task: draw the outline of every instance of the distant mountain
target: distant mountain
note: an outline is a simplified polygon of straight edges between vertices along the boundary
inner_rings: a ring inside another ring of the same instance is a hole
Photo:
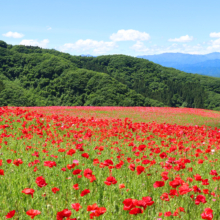
[[[93,55],[87,54],[82,54],[79,56],[84,57],[95,57]]]
[[[165,53],[157,55],[148,55],[138,56],[138,58],[143,58],[166,67],[172,67],[176,69],[190,73],[196,73],[209,76],[220,77],[220,53],[216,52],[204,55],[197,55],[178,53]]]

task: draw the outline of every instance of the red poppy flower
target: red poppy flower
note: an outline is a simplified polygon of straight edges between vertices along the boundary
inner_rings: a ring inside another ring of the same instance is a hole
[[[135,164],[130,164],[128,168],[132,171],[135,171]]]
[[[165,182],[163,181],[156,181],[153,185],[154,188],[163,187],[165,184]]]
[[[19,166],[19,165],[24,163],[23,162],[21,159],[16,159],[18,160],[14,160],[13,163],[14,165]]]
[[[109,176],[111,177],[107,177],[106,179],[107,180],[103,182],[107,185],[116,184],[117,182],[117,180],[113,177]]]
[[[144,211],[140,208],[132,208],[134,209],[130,210],[129,214],[137,215],[138,214],[142,214],[143,212]]]
[[[90,219],[94,219],[92,218],[97,217],[105,213],[106,212],[106,208],[104,207],[98,207],[96,203],[92,205],[90,205],[87,207],[87,211],[93,212],[90,214]]]
[[[41,214],[42,213],[38,210],[34,210],[32,209],[30,210],[29,210],[25,213],[28,215],[33,219],[34,219],[34,217]]]
[[[52,191],[55,195],[57,191],[58,192],[60,189],[55,187],[51,189],[53,190]]]
[[[151,200],[153,199],[149,196],[145,197],[142,197],[142,200],[145,201],[147,206],[150,206],[154,204],[154,201]]]
[[[84,153],[80,156],[87,158],[88,159],[89,158],[89,154],[88,153]]]
[[[88,194],[89,192],[90,194],[90,190],[88,189],[86,189],[82,191],[80,195],[82,197]]]
[[[10,211],[6,216],[6,219],[8,219],[12,218],[15,214],[15,210]]]
[[[126,198],[123,202],[124,205],[123,210],[130,210],[136,206],[133,204],[133,200],[130,198],[127,199]]]
[[[44,166],[47,166],[51,168],[54,166],[56,166],[56,162],[54,161],[45,161],[44,164]]]
[[[179,194],[182,195],[186,194],[191,191],[192,191],[192,188],[191,190],[187,184],[183,184],[183,185],[179,187]]]
[[[80,208],[81,208],[83,207],[79,204],[81,203],[73,203],[75,204],[71,204],[71,206],[74,210],[78,212]]]
[[[76,150],[74,149],[70,149],[66,154],[71,156],[76,153]]]
[[[36,191],[34,189],[28,188],[24,188],[26,189],[22,190],[22,193],[29,194],[32,196],[33,199],[33,193]]]
[[[145,169],[143,166],[137,166],[137,175],[140,175]]]
[[[4,170],[2,169],[0,169],[0,175],[4,175]]]
[[[90,169],[88,168],[84,170],[84,177],[88,178],[89,180],[92,176],[92,172],[94,172]]]
[[[73,171],[73,175],[77,175],[81,173],[82,170],[78,169],[77,169]]]
[[[213,219],[213,210],[209,208],[205,208],[204,212],[201,214],[202,219],[211,220]]]
[[[71,214],[71,210],[65,209],[59,212],[57,212],[57,217],[56,215],[57,220],[61,220],[66,217],[70,217],[72,213]]]
[[[179,179],[174,179],[173,181],[169,182],[169,185],[173,188],[177,188],[180,184],[181,186],[182,181]]]
[[[73,185],[73,187],[76,191],[77,190],[79,189],[78,184],[74,184],[76,185]]]
[[[38,177],[37,177],[35,182],[36,182],[39,187],[41,188],[47,185],[46,181],[45,180],[42,176]]]
[[[125,188],[125,185],[123,184],[119,184],[119,189]]]
[[[6,160],[9,165],[12,161],[11,159],[7,159],[9,160]]]
[[[104,161],[104,165],[106,166],[113,165],[113,161],[109,159],[108,159]]]
[[[195,200],[195,204],[198,205],[201,203],[203,203],[203,204],[207,202],[205,196],[201,195],[198,195]]]
[[[169,211],[170,212],[165,212],[164,215],[166,217],[168,217],[172,215],[173,214]]]
[[[142,163],[143,164],[145,165],[150,163],[152,161],[148,160],[143,160]]]

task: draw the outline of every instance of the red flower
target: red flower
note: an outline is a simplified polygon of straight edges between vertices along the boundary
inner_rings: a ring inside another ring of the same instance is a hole
[[[140,208],[134,208],[128,213],[131,214],[136,215],[140,213],[143,213],[143,210]]]
[[[172,215],[173,214],[169,211],[170,212],[165,212],[164,215],[166,217],[168,217]]]
[[[181,186],[182,181],[179,179],[174,179],[173,181],[169,182],[169,185],[173,188],[177,188],[180,184]]]
[[[15,214],[15,210],[10,211],[6,216],[6,219],[12,218]]]
[[[139,175],[143,172],[145,168],[142,166],[137,166],[137,175]]]
[[[89,189],[86,189],[82,191],[80,195],[82,197],[91,192],[90,191]]]
[[[22,192],[22,193],[29,194],[32,196],[33,199],[33,193],[36,191],[33,189],[29,188],[25,188]]]
[[[82,207],[79,203],[75,203],[70,206],[74,209],[74,210],[78,212],[81,207],[82,209]]]
[[[56,166],[56,162],[52,161],[45,161],[44,164],[44,166],[47,166],[51,168],[54,166]]]
[[[218,174],[216,170],[211,170],[210,175],[212,175],[217,176]]]
[[[180,188],[179,186],[179,194],[182,195],[186,194],[191,191],[192,191],[192,188],[191,190],[187,184],[183,184]]]
[[[88,178],[89,180],[92,176],[92,172],[94,172],[90,169],[88,168],[84,170],[84,177]]]
[[[19,165],[24,163],[23,162],[21,159],[16,159],[18,160],[14,160],[13,163],[14,165],[19,166]]]
[[[203,204],[207,202],[206,199],[206,197],[202,195],[198,195],[195,200],[195,204],[198,205],[201,203],[203,203]]]
[[[151,200],[153,199],[149,196],[145,197],[142,197],[142,200],[145,201],[147,206],[150,206],[154,204],[154,201]]]
[[[75,155],[76,150],[75,149],[71,149],[65,154],[72,156],[74,153]]]
[[[106,179],[107,180],[103,182],[107,185],[116,184],[117,182],[117,180],[113,177],[109,176],[111,177],[107,177]]]
[[[202,219],[211,220],[213,219],[213,213],[212,215],[213,211],[213,210],[209,208],[205,208],[204,212],[201,214]]]
[[[70,217],[72,213],[71,214],[71,210],[65,209],[59,212],[57,212],[57,217],[56,215],[57,220],[62,220],[63,218],[68,217],[69,218]]]
[[[2,169],[0,169],[0,175],[4,175],[4,170]]]
[[[195,180],[198,181],[202,181],[202,179],[200,175],[199,174],[195,174],[197,175],[194,175]]]
[[[84,153],[80,156],[87,158],[88,159],[89,158],[89,154],[88,153]]]
[[[34,217],[41,214],[42,213],[38,210],[34,210],[32,209],[30,210],[29,210],[25,213],[28,215],[33,219],[34,219]]]
[[[76,185],[73,185],[73,187],[76,191],[77,190],[79,189],[78,184],[74,184]]]
[[[169,201],[169,194],[167,193],[163,193],[161,197],[160,195],[161,200],[165,201]]]
[[[135,164],[130,164],[128,168],[132,171],[136,170],[135,169]]]
[[[97,217],[105,213],[106,212],[106,208],[104,207],[98,207],[96,203],[92,205],[90,205],[87,207],[87,211],[93,212],[90,214],[90,219],[94,219],[92,218]]]
[[[119,184],[119,189],[125,188],[125,185],[123,184]]]
[[[53,190],[52,191],[55,195],[57,191],[58,192],[60,189],[55,187],[51,189]]]
[[[136,206],[133,204],[133,200],[130,198],[127,199],[126,198],[123,202],[124,205],[123,210],[130,210]]]
[[[6,160],[9,165],[12,161],[11,159],[7,159],[9,160]]]
[[[73,175],[77,175],[81,173],[82,170],[78,169],[77,169],[73,171]]]
[[[35,182],[36,182],[39,187],[41,188],[47,185],[46,181],[45,180],[42,176],[38,177],[37,177]]]
[[[163,181],[156,181],[153,185],[154,188],[163,187],[165,184],[165,182]]]
[[[148,146],[144,145],[140,145],[138,148],[139,151],[142,151]]]
[[[104,161],[104,165],[106,166],[113,165],[113,161],[109,159],[108,159]]]

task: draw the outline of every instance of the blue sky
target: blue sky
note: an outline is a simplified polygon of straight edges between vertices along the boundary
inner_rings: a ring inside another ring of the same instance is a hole
[[[166,52],[176,52],[196,54],[205,54],[213,52],[220,52],[220,0],[150,0],[92,0],[40,0],[36,1],[26,0],[1,0],[0,5],[1,10],[0,17],[1,21],[0,26],[0,39],[5,41],[10,44],[36,45],[45,48],[52,48],[75,55],[86,54],[98,55],[105,54],[125,54],[135,56],[139,55],[158,54]]]

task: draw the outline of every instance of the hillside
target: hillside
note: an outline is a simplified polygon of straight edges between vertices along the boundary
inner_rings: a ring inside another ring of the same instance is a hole
[[[12,46],[0,40],[0,105],[31,106],[65,105],[72,106],[76,105],[117,106],[168,106],[177,107],[182,106],[187,107],[204,108],[220,110],[220,79],[212,77],[203,76],[196,74],[190,74],[171,68],[167,68],[154,63],[147,60],[123,55],[113,55],[93,57],[72,56],[66,53],[62,53],[55,50],[43,49],[36,47],[30,47],[18,45]]]
[[[138,56],[138,58],[143,58],[156,63],[162,65],[166,67],[170,67],[175,68],[188,73],[196,73],[209,76],[220,77],[220,53],[216,52],[204,55],[189,54],[175,53],[166,53],[155,55],[148,55]]]

